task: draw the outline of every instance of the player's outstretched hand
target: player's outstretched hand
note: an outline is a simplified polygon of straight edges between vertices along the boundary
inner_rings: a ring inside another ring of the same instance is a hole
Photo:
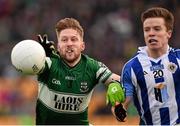
[[[48,41],[48,38],[46,34],[42,35],[44,36],[38,35],[37,34],[38,40],[38,41],[43,47],[46,53],[46,56],[49,57],[55,52],[54,42],[52,41]]]

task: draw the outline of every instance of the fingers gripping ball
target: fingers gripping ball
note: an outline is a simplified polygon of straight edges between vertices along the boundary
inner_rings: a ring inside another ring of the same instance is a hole
[[[109,84],[106,97],[106,103],[108,104],[110,102],[112,106],[116,106],[115,105],[116,102],[121,103],[125,100],[124,89],[123,88],[119,82],[113,82]]]

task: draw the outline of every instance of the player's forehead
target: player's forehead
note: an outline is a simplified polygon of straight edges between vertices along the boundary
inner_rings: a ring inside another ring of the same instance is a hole
[[[165,28],[165,22],[163,18],[159,17],[155,17],[151,18],[148,18],[144,21],[143,26],[144,28],[149,27],[157,27],[158,26],[163,27],[164,26]]]
[[[80,38],[80,34],[74,29],[68,28],[70,29],[65,29],[60,32],[59,37],[62,38],[66,38],[69,37],[67,38],[75,37]]]

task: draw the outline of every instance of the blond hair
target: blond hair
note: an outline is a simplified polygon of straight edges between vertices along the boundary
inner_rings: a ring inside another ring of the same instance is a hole
[[[55,28],[58,35],[62,30],[66,29],[71,28],[75,30],[79,33],[82,38],[84,37],[84,31],[82,27],[79,22],[80,21],[75,20],[77,19],[71,18],[66,18],[59,20],[56,25]]]

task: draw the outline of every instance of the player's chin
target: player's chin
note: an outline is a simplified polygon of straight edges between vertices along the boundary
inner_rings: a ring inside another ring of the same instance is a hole
[[[64,58],[67,62],[71,63],[75,62],[77,59],[75,56],[67,56]]]
[[[148,48],[152,50],[156,50],[160,48],[161,46],[156,43],[157,44],[147,44]]]
[[[156,51],[157,49],[157,51],[162,47],[160,47],[156,45],[151,45],[150,44],[149,49]]]

